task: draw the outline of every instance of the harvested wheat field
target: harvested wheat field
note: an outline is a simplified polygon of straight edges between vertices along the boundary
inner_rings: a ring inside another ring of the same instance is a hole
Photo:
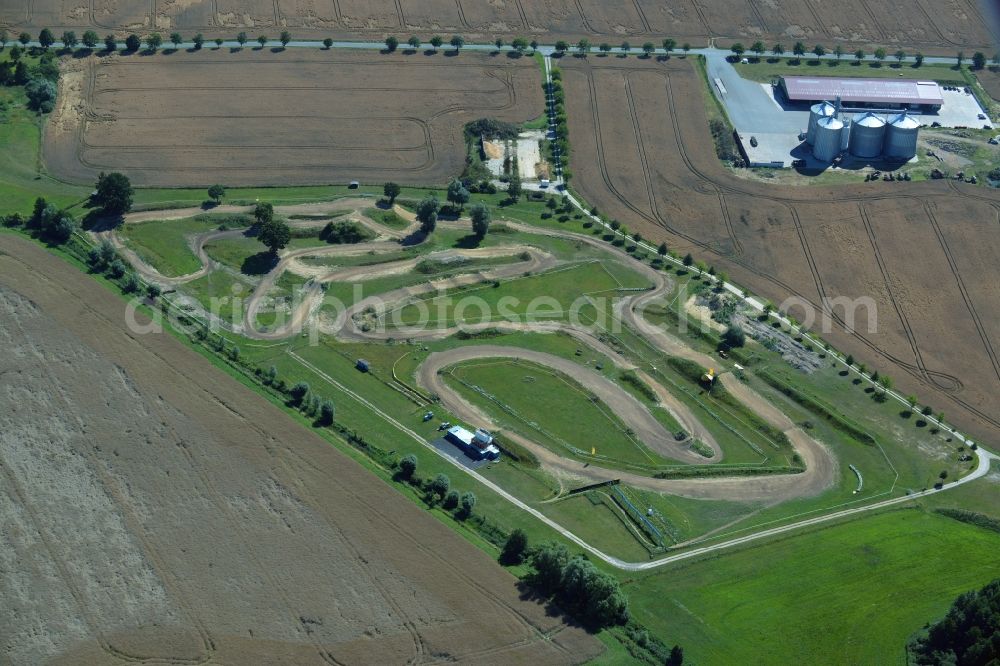
[[[63,98],[46,131],[43,156],[52,173],[65,180],[91,182],[100,171],[126,170],[136,185],[199,186],[219,180],[231,185],[291,185],[394,181],[413,185],[441,184],[462,171],[465,163],[464,124],[486,116],[519,123],[539,117],[544,109],[539,68],[531,58],[514,59],[467,51],[458,56],[294,49],[277,54],[248,49],[237,53],[210,50],[176,55],[120,56],[69,63],[61,81]]]
[[[10,3],[0,8],[0,25],[18,29],[94,28],[118,31],[179,30],[232,38],[241,29],[275,33],[287,28],[302,38],[380,37],[387,33],[407,35],[414,32],[429,40],[430,33],[457,33],[480,39],[499,34],[536,36],[551,41],[584,37],[672,37],[702,44],[710,38],[743,39],[763,38],[891,45],[900,44],[952,50],[956,48],[994,47],[987,21],[977,0],[913,0],[903,12],[891,2],[868,0],[846,0],[840,3],[804,2],[800,0],[678,0],[670,3],[659,0],[444,0],[278,0],[106,0],[90,3],[82,1],[36,0],[30,3]]]
[[[41,248],[9,236],[0,257],[0,431],[0,522],[5,536],[0,542],[0,661],[6,664],[114,664],[118,663],[317,664],[453,661],[465,663],[576,663],[594,656],[603,649],[596,640],[548,615],[543,607],[520,599],[515,580],[488,557],[317,436],[165,334],[139,335],[127,331],[124,302]]]
[[[989,440],[1000,436],[1000,297],[997,264],[1000,198],[989,191],[950,182],[889,183],[833,188],[783,188],[736,179],[716,159],[704,112],[704,82],[685,59],[655,60],[590,57],[562,59],[570,128],[574,189],[603,212],[682,254],[689,251],[776,303],[795,296],[818,313],[810,328],[865,363],[894,378],[901,392],[915,394],[959,425]],[[872,308],[858,306],[852,333],[845,332],[846,310],[833,299],[871,299]],[[823,332],[824,302],[831,321],[830,333]],[[809,322],[801,306],[790,310],[801,321]]]

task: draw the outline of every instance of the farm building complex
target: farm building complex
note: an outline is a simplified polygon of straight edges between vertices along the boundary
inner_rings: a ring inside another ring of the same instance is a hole
[[[846,106],[872,108],[919,108],[923,110],[938,110],[943,104],[943,96],[939,84],[933,81],[790,76],[780,78],[780,87],[788,101],[799,102],[818,102],[840,98]]]

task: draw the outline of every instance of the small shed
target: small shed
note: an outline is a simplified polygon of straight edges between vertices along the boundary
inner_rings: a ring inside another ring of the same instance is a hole
[[[365,373],[369,372],[371,368],[368,360],[362,359],[358,359],[356,362],[356,369],[360,371]]]

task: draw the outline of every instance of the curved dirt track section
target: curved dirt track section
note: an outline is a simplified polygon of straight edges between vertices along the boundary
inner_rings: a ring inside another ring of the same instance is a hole
[[[556,370],[574,380],[596,396],[603,402],[634,431],[637,438],[652,450],[668,458],[692,464],[704,464],[710,461],[694,451],[687,445],[676,442],[670,432],[660,424],[643,404],[612,381],[569,360],[551,354],[518,348],[489,345],[475,345],[431,354],[420,367],[418,381],[423,387],[439,397],[441,401],[450,411],[463,410],[464,400],[452,387],[442,380],[440,373],[447,367],[472,360],[491,358],[518,359]]]

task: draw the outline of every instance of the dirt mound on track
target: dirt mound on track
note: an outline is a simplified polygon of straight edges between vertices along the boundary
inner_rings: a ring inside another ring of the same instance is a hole
[[[680,58],[664,61],[591,57],[562,59],[573,156],[574,186],[587,202],[682,255],[688,251],[777,304],[794,297],[791,313],[827,338],[839,348],[894,378],[902,393],[913,393],[980,438],[996,439],[1000,433],[1000,296],[993,287],[999,277],[994,259],[1000,251],[996,227],[1000,198],[994,191],[947,182],[885,183],[863,186],[782,188],[738,179],[724,169],[715,156],[704,115],[704,83],[691,64]]]
[[[810,43],[840,41],[888,46],[898,44],[971,49],[994,46],[988,24],[977,0],[913,0],[902,13],[890,3],[867,0],[845,0],[837,4],[783,0],[679,0],[667,3],[661,0],[489,0],[333,0],[329,2],[273,2],[269,0],[189,0],[175,1],[119,0],[92,4],[39,0],[28,3],[9,2],[0,6],[0,24],[22,29],[50,27],[58,35],[64,27],[97,29],[102,34],[109,31],[177,30],[232,39],[240,28],[252,29],[251,35],[268,34],[273,38],[286,26],[298,38],[367,38],[381,41],[388,32],[406,38],[411,34],[462,34],[485,42],[498,35],[537,37],[543,42],[605,35],[614,38],[671,37],[701,44],[708,38],[804,40]]]
[[[45,131],[44,158],[50,171],[67,181],[92,182],[101,171],[125,171],[135,184],[157,186],[198,186],[219,181],[232,185],[295,185],[390,181],[424,185],[442,183],[462,171],[465,163],[464,124],[486,116],[517,123],[537,118],[544,111],[540,72],[533,59],[498,58],[470,51],[458,57],[388,54],[365,51],[291,49],[278,54],[248,50],[237,53],[207,50],[193,53],[118,56],[87,61],[80,103],[60,106],[50,125],[57,128],[74,127],[75,131]]]
[[[327,664],[442,659],[481,663],[576,663],[592,657],[603,649],[596,640],[547,616],[543,607],[520,600],[514,579],[476,549],[345,456],[165,334],[137,335],[127,330],[122,300],[30,242],[9,236],[0,255],[0,339],[7,351],[0,360],[0,480],[6,497],[0,506],[6,537],[0,543],[0,562],[6,574],[0,580],[0,644],[4,663],[115,663],[122,661]]]

